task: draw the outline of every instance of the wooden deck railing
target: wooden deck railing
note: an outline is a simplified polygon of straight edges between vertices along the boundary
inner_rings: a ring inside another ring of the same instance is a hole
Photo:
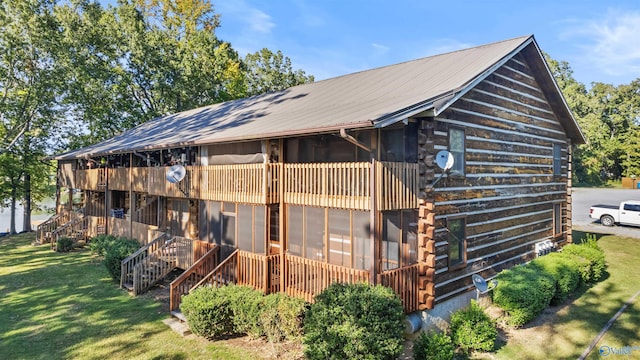
[[[361,270],[343,267],[313,260],[287,255],[286,258],[286,269],[285,288],[288,295],[301,298],[308,302],[312,302],[315,295],[321,292],[331,284],[335,282],[350,283],[369,282],[369,272],[365,270]]]
[[[214,244],[206,253],[202,254],[196,262],[172,282],[170,286],[170,311],[178,311],[182,296],[188,294],[191,289],[217,267],[219,259],[220,248]],[[199,252],[205,249],[205,247],[201,247],[197,250]]]
[[[284,164],[284,202],[291,204],[308,205],[360,209],[369,209],[371,192],[369,179],[370,173],[370,163],[360,162],[362,163],[326,163]]]
[[[372,191],[370,182],[371,172],[371,163],[365,162],[357,163],[325,163],[291,164],[284,164],[284,201],[289,204],[333,207],[349,209],[370,210]],[[375,188],[378,210],[384,210],[414,208],[418,207],[418,164],[385,162],[375,162],[375,168],[376,184]]]
[[[125,167],[121,167],[117,168],[107,168],[108,186],[109,190],[113,190],[128,191],[131,187],[129,173],[129,168]]]
[[[418,265],[416,264],[405,267],[386,271],[378,275],[378,283],[384,286],[391,288],[401,299],[405,313],[409,313],[418,310],[418,303],[419,299],[418,294]]]
[[[418,207],[419,181],[419,169],[417,163],[376,162],[376,174],[377,210],[409,209]]]
[[[106,183],[106,168],[100,168],[96,169],[75,170],[76,181],[75,183],[77,188],[85,190],[104,190]]]
[[[280,255],[272,255],[268,256],[239,250],[236,250],[224,260],[211,272],[195,286],[207,285],[218,287],[232,283],[240,285],[250,286],[266,294],[279,291],[280,261]]]
[[[201,172],[201,179],[200,198],[206,200],[227,201],[262,204],[278,202],[277,179],[279,178],[281,166],[278,164],[242,164],[238,165],[221,165],[193,167]]]

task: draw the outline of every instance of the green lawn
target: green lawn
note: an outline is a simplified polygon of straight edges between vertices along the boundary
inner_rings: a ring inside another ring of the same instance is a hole
[[[223,342],[211,342],[195,338],[183,338],[167,328],[162,322],[167,316],[158,303],[146,297],[134,298],[118,288],[98,259],[86,251],[63,254],[52,252],[48,246],[31,246],[32,234],[0,238],[0,359],[55,359],[66,358],[93,359],[259,359],[260,354],[249,350],[226,346]],[[576,359],[613,315],[640,287],[640,239],[605,236],[597,240],[606,253],[609,276],[603,281],[590,288],[583,289],[573,301],[562,306],[551,308],[543,315],[544,322],[513,331],[507,343],[490,356],[499,359]],[[640,346],[640,296],[614,324],[590,355],[589,359],[599,358],[598,349],[605,345],[611,347]],[[634,351],[631,356],[622,358],[640,358],[640,351]]]
[[[140,297],[134,298],[118,288],[100,261],[87,251],[81,251],[64,254],[52,252],[49,246],[32,246],[33,234],[0,238],[0,359],[214,359],[251,359],[260,358],[253,352],[195,338],[182,338],[161,322],[168,316],[154,300]]]
[[[496,358],[501,359],[574,359],[578,358],[609,320],[640,288],[640,239],[636,239],[613,236],[603,236],[598,239],[599,245],[605,252],[609,275],[605,280],[576,294],[575,299],[562,306],[550,308],[543,316],[545,322],[536,324],[513,332],[506,345],[498,350]],[[600,359],[599,350],[601,346],[620,348],[624,346],[635,346],[640,348],[640,296],[617,320],[589,355],[588,359]],[[628,357],[620,355],[611,355],[610,358],[640,359],[640,350],[636,350]],[[585,234],[576,231],[578,238]]]

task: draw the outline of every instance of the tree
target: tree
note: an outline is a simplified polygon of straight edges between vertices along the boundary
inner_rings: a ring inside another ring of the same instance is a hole
[[[301,84],[313,82],[314,76],[307,76],[303,70],[293,70],[290,59],[284,56],[279,49],[275,54],[265,47],[258,52],[251,54],[247,54],[244,61],[246,68],[245,78],[246,80],[246,96],[251,96],[269,92],[283,90],[287,88]]]
[[[30,224],[32,191],[32,175],[40,173],[48,166],[40,161],[51,135],[55,133],[61,113],[57,103],[57,93],[60,75],[52,55],[57,44],[56,25],[53,16],[53,2],[46,0],[7,0],[0,3],[0,75],[0,133],[3,137],[1,146],[2,164],[0,168],[0,177],[6,181],[1,194],[3,202],[9,202],[11,207],[12,221],[11,232],[15,232],[15,210],[17,201],[22,200],[25,207],[25,230],[31,230]]]
[[[230,45],[218,39],[213,31],[219,26],[218,17],[208,1],[136,1],[121,1],[117,7],[101,8],[99,4],[80,1],[61,6],[57,15],[64,29],[64,47],[70,50],[64,61],[68,74],[68,103],[73,109],[72,115],[76,124],[86,125],[87,131],[79,136],[73,136],[72,146],[79,146],[100,141],[155,117],[241,97],[244,93],[240,59]]]

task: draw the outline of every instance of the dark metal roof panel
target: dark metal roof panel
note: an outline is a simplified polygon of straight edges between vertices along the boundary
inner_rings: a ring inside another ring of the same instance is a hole
[[[157,118],[100,143],[56,156],[57,160],[140,150],[253,139],[311,133],[324,130],[370,126],[392,114],[418,106],[428,106],[429,102],[448,96],[465,88],[503,58],[513,55],[514,51],[530,40],[532,36],[526,36],[472,48],[424,58],[293,87],[282,91],[208,106]]]

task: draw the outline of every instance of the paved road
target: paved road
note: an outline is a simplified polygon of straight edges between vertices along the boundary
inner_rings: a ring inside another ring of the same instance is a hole
[[[618,205],[621,201],[630,200],[640,200],[640,190],[636,189],[613,189],[591,188],[573,188],[573,212],[572,219],[573,225],[576,230],[598,233],[614,234],[622,236],[627,236],[636,238],[640,238],[640,227],[635,227],[620,225],[612,227],[606,227],[601,225],[599,221],[593,221],[589,216],[589,209],[591,205],[602,204]]]

